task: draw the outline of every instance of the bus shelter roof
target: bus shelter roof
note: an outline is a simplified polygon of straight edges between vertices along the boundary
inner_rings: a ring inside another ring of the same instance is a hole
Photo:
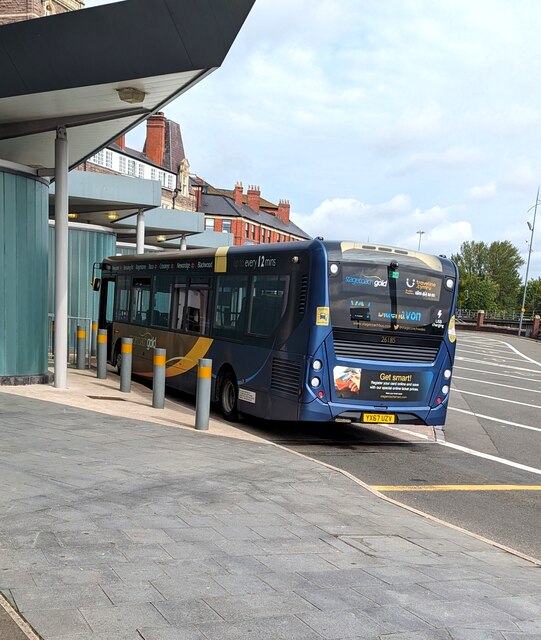
[[[64,125],[68,128],[69,164],[72,168],[159,110],[221,65],[255,0],[197,0],[127,0],[120,2],[28,21],[0,26],[0,65],[3,80],[0,84],[0,159],[44,170],[54,167],[54,144],[57,127]]]

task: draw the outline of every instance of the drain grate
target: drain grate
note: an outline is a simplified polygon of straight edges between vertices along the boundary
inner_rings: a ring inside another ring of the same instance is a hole
[[[125,399],[120,397],[108,396],[99,396],[89,395],[88,398],[93,399],[111,401],[125,401]]]

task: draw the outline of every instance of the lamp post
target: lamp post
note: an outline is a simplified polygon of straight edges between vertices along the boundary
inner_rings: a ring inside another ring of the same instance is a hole
[[[421,245],[421,240],[422,236],[425,232],[423,230],[419,230],[415,233],[419,235],[418,250],[419,251],[420,251]]]
[[[523,297],[522,300],[521,310],[519,323],[518,336],[521,337],[522,326],[525,309],[525,303],[527,290],[529,269],[534,235],[536,218],[537,206],[539,202],[539,196],[540,188],[538,188],[535,205],[534,206],[534,212],[533,221],[532,225],[528,220],[527,225],[531,232],[525,276]]]

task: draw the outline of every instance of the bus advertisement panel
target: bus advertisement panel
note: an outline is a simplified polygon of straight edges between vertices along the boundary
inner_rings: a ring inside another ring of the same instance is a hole
[[[455,347],[454,312],[457,288],[457,268],[450,260],[404,249],[348,242],[313,241],[115,257],[103,261],[99,326],[108,330],[110,362],[121,365],[120,337],[133,337],[133,373],[151,378],[154,347],[167,349],[166,378],[168,386],[195,394],[197,361],[204,357],[213,360],[212,393],[224,416],[233,420],[241,413],[272,420],[343,421],[366,423],[443,425],[445,420]]]

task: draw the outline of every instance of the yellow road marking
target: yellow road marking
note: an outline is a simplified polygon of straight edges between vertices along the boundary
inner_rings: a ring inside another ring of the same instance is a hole
[[[372,486],[371,488],[377,491],[384,492],[424,492],[447,491],[541,491],[541,485],[414,485],[392,486],[384,485],[382,486]]]

